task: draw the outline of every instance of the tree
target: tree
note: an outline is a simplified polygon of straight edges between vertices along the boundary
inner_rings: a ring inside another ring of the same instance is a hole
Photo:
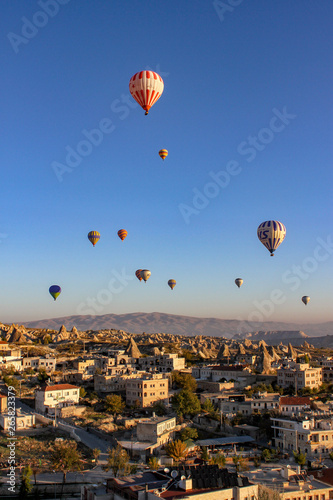
[[[171,373],[171,380],[173,384],[175,384],[176,387],[194,392],[197,388],[197,384],[195,378],[191,375],[188,373],[182,373],[176,370]]]
[[[207,398],[202,405],[202,409],[207,412],[209,413],[213,413],[215,412],[215,408],[211,400]]]
[[[159,416],[163,416],[167,414],[167,408],[163,401],[155,401],[151,407],[153,412],[155,412],[155,414]]]
[[[298,453],[295,451],[293,451],[294,458],[296,463],[299,465],[303,466],[305,465],[307,460],[306,458],[306,454],[301,452],[299,453]]]
[[[97,448],[94,448],[92,454],[93,452],[93,456],[96,461],[97,461],[99,456],[100,456],[101,452],[101,450]]]
[[[186,364],[191,367],[193,358],[194,357],[192,352],[191,351],[187,349],[183,349],[181,352],[181,357],[184,357],[185,359]]]
[[[185,443],[180,440],[175,440],[177,441],[172,441],[167,444],[165,448],[166,453],[177,462],[186,457],[187,453],[187,447]]]
[[[200,451],[201,455],[201,459],[206,462],[208,462],[210,458],[208,450],[206,446],[203,446]]]
[[[108,461],[106,466],[107,470],[112,470],[115,478],[117,477],[119,473],[128,474],[130,471],[129,457],[125,449],[124,449],[118,444],[116,448],[109,449],[109,454]]]
[[[267,462],[271,459],[271,453],[269,449],[264,449],[262,452],[261,456],[264,461]]]
[[[39,460],[37,457],[33,457],[30,461],[31,468],[34,479],[34,483],[36,486],[37,482],[37,475],[40,471]]]
[[[67,440],[55,443],[51,452],[50,460],[54,469],[63,472],[63,485],[66,481],[66,476],[69,471],[77,471],[81,469],[81,464],[82,458],[81,454],[77,449],[77,443],[74,441]]]
[[[160,464],[159,465],[159,460],[155,457],[150,457],[148,461],[148,466],[150,469],[151,470],[156,470],[158,469]]]
[[[219,468],[223,468],[224,467],[226,462],[226,458],[223,452],[219,452],[211,458],[211,463],[219,466]]]
[[[186,441],[190,439],[194,440],[198,438],[198,432],[196,428],[186,427],[187,428],[182,429],[180,433],[180,437],[181,441]]]
[[[248,470],[248,460],[246,459],[240,454],[241,455],[236,455],[232,457],[233,462],[236,467],[236,471],[238,472],[242,470]]]
[[[20,500],[24,500],[28,498],[29,493],[31,492],[33,487],[31,483],[32,470],[31,469],[29,465],[23,469],[21,476],[21,479],[19,491],[19,495],[18,496]]]
[[[194,393],[189,390],[184,389],[172,397],[172,407],[176,412],[178,416],[188,415],[193,416],[200,413],[201,407],[200,402],[198,398]]]
[[[106,410],[106,411],[115,415],[120,414],[122,413],[126,405],[121,396],[116,394],[113,394],[106,397],[104,402]]]
[[[87,393],[84,387],[80,387],[80,389],[79,394],[80,398],[84,398],[85,397]]]
[[[9,375],[4,375],[3,378],[4,381],[7,386],[11,386],[15,388],[15,390],[16,392],[19,388],[19,383],[17,379],[13,377],[7,376]]]
[[[40,368],[38,374],[37,378],[40,383],[43,383],[50,378],[50,375],[46,372],[45,368]]]

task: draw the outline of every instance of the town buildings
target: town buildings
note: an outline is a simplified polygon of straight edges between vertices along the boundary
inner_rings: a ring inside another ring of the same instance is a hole
[[[79,401],[79,387],[68,384],[58,384],[56,385],[52,385],[46,386],[40,389],[36,389],[35,396],[35,408],[36,412],[52,416],[55,416],[57,408],[61,408],[67,406],[76,405]]]
[[[281,417],[271,417],[274,434],[273,439],[273,445],[284,451],[298,451],[306,454],[309,459],[320,456],[328,457],[329,453],[333,451],[333,417],[325,418],[316,417],[309,415],[309,416]]]
[[[162,374],[152,374],[146,373],[134,379],[128,379],[126,383],[126,404],[130,406],[136,406],[140,408],[150,407],[155,401],[161,401],[165,403],[169,403],[169,379]]]
[[[315,368],[311,367],[306,363],[298,363],[291,361],[287,365],[282,367],[277,370],[277,384],[283,388],[287,388],[291,386],[298,390],[307,387],[313,388],[317,388],[321,385],[323,381],[322,376],[322,367]]]

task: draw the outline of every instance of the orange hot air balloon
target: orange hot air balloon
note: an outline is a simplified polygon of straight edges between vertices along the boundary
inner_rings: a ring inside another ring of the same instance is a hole
[[[117,234],[118,234],[119,237],[122,241],[127,237],[128,233],[125,229],[120,229]]]
[[[147,115],[149,110],[153,105],[161,96],[163,92],[164,88],[164,84],[163,80],[160,75],[152,71],[141,71],[132,76],[129,83],[129,89],[132,96],[139,104],[145,111],[145,115]]]
[[[140,280],[138,281],[142,281],[141,272],[143,270],[139,269],[135,272],[136,277]]]
[[[162,149],[159,151],[159,155],[162,159],[164,162],[164,160],[168,155],[168,150],[164,149]]]

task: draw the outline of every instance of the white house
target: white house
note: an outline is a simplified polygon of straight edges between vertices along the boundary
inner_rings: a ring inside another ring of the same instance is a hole
[[[45,413],[49,415],[55,415],[55,408],[61,408],[67,406],[75,405],[79,403],[79,387],[73,385],[67,384],[59,384],[57,385],[47,386],[36,390],[35,397],[35,411],[41,413]]]
[[[22,359],[22,369],[24,370],[28,368],[34,368],[32,369],[38,370],[42,368],[44,368],[46,372],[51,372],[55,370],[56,362],[56,358],[46,357],[46,358],[38,356],[36,357],[26,357]]]

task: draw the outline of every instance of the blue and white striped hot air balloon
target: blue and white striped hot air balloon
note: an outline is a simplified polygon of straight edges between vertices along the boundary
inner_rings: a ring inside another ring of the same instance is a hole
[[[272,256],[274,255],[274,252],[282,242],[286,235],[286,228],[282,223],[278,221],[270,220],[271,221],[266,221],[260,224],[257,230],[257,234],[259,239],[263,245],[267,248]]]

